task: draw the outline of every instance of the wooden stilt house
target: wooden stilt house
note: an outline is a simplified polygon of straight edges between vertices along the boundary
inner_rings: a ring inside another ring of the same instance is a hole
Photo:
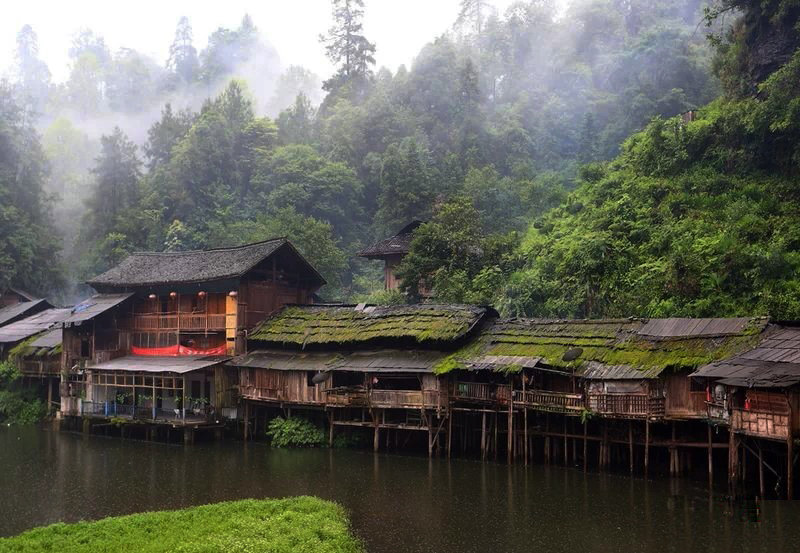
[[[241,398],[248,404],[299,408],[308,407],[327,410],[332,436],[334,427],[357,426],[374,429],[376,448],[380,429],[428,431],[429,448],[433,448],[447,418],[451,390],[447,380],[437,378],[436,373],[454,350],[468,342],[487,319],[496,316],[492,309],[469,306],[414,305],[381,307],[360,305],[356,306],[289,306],[257,327],[249,336],[250,352],[231,361],[229,365],[238,368]]]
[[[61,399],[68,398],[62,409],[70,413],[97,416],[128,416],[173,422],[176,417],[188,424],[199,416],[213,416],[232,407],[232,391],[236,385],[221,364],[232,356],[245,351],[247,331],[273,312],[288,303],[307,303],[325,281],[285,238],[236,247],[199,251],[161,253],[147,252],[133,254],[113,268],[88,282],[100,293],[76,306],[64,324],[63,361],[69,380],[65,381]]]

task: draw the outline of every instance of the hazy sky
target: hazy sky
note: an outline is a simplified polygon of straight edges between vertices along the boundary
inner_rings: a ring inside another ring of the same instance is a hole
[[[67,51],[72,37],[79,28],[87,27],[102,35],[113,51],[120,47],[129,47],[150,55],[163,65],[179,18],[184,14],[190,18],[198,51],[204,47],[209,34],[219,26],[236,27],[244,14],[249,13],[264,37],[275,46],[284,65],[297,64],[307,67],[325,79],[332,71],[317,37],[330,26],[330,2],[326,0],[264,0],[256,1],[234,0],[213,1],[205,0],[72,0],[16,0],[5,3],[0,21],[0,71],[5,73],[12,64],[16,33],[25,24],[31,24],[39,36],[40,52],[56,81],[63,81],[68,73]],[[423,45],[449,28],[456,17],[459,0],[366,0],[365,32],[369,39],[377,43],[377,62],[394,70],[401,64],[409,64]],[[501,13],[514,0],[493,0]],[[563,6],[568,0],[558,0]]]

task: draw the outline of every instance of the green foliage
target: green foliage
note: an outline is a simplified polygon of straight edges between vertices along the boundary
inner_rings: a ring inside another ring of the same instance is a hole
[[[5,422],[11,424],[32,424],[39,421],[46,415],[47,407],[37,396],[35,389],[22,387],[22,376],[14,364],[7,362],[0,362],[0,422]]]
[[[154,512],[107,518],[98,521],[69,524],[60,523],[27,531],[15,537],[0,539],[0,549],[11,552],[36,553],[57,550],[63,553],[76,553],[88,551],[130,550],[145,553],[163,553],[179,551],[185,553],[220,551],[235,553],[257,552],[292,553],[363,553],[363,545],[350,533],[349,522],[343,509],[336,504],[311,497],[298,497],[285,499],[232,501],[171,511]]]
[[[512,253],[517,240],[514,234],[484,236],[478,212],[470,200],[462,196],[442,205],[429,223],[422,224],[414,233],[409,252],[397,270],[397,277],[401,279],[404,291],[412,297],[417,297],[422,293],[420,286],[430,287],[435,299],[446,302],[482,304],[489,304],[504,280],[504,276],[513,265]]]
[[[310,421],[304,419],[293,417],[286,418],[276,417],[269,422],[266,434],[270,437],[272,446],[281,448],[286,447],[319,447],[326,445],[326,440],[324,432]]]

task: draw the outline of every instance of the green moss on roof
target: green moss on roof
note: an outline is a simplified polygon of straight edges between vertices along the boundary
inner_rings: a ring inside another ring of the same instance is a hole
[[[640,371],[643,377],[655,377],[663,371],[689,369],[737,354],[754,346],[766,324],[765,319],[754,319],[736,332],[723,335],[694,335],[659,337],[645,335],[640,332],[645,322],[639,320],[609,321],[542,321],[517,319],[497,322],[476,341],[454,353],[436,367],[435,371],[440,374],[456,369],[468,369],[481,356],[514,356],[522,358],[541,357],[540,365],[580,374],[590,367],[623,367]],[[564,354],[575,347],[583,350],[575,361],[563,361]],[[520,366],[513,364],[495,366],[496,371],[509,372],[518,371]]]
[[[422,304],[420,305],[370,307],[360,310],[353,307],[335,306],[304,306],[288,307],[266,320],[250,334],[250,339],[266,342],[304,346],[314,344],[348,344],[378,340],[411,340],[418,343],[454,341],[464,336],[479,322],[486,312],[485,308],[471,306]]]

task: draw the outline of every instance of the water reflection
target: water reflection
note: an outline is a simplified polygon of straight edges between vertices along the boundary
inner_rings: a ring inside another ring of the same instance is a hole
[[[515,552],[519,551],[662,552],[797,551],[800,540],[800,502],[768,502],[762,505],[757,523],[743,505],[730,505],[695,482],[659,480],[648,482],[623,475],[583,473],[577,470],[538,466],[523,467],[461,460],[450,461],[339,450],[287,451],[273,450],[258,444],[216,443],[185,447],[82,436],[35,429],[0,428],[0,535],[10,535],[34,526],[62,520],[71,521],[148,510],[174,508],[236,498],[313,494],[342,503],[351,513],[354,527],[372,552]]]

